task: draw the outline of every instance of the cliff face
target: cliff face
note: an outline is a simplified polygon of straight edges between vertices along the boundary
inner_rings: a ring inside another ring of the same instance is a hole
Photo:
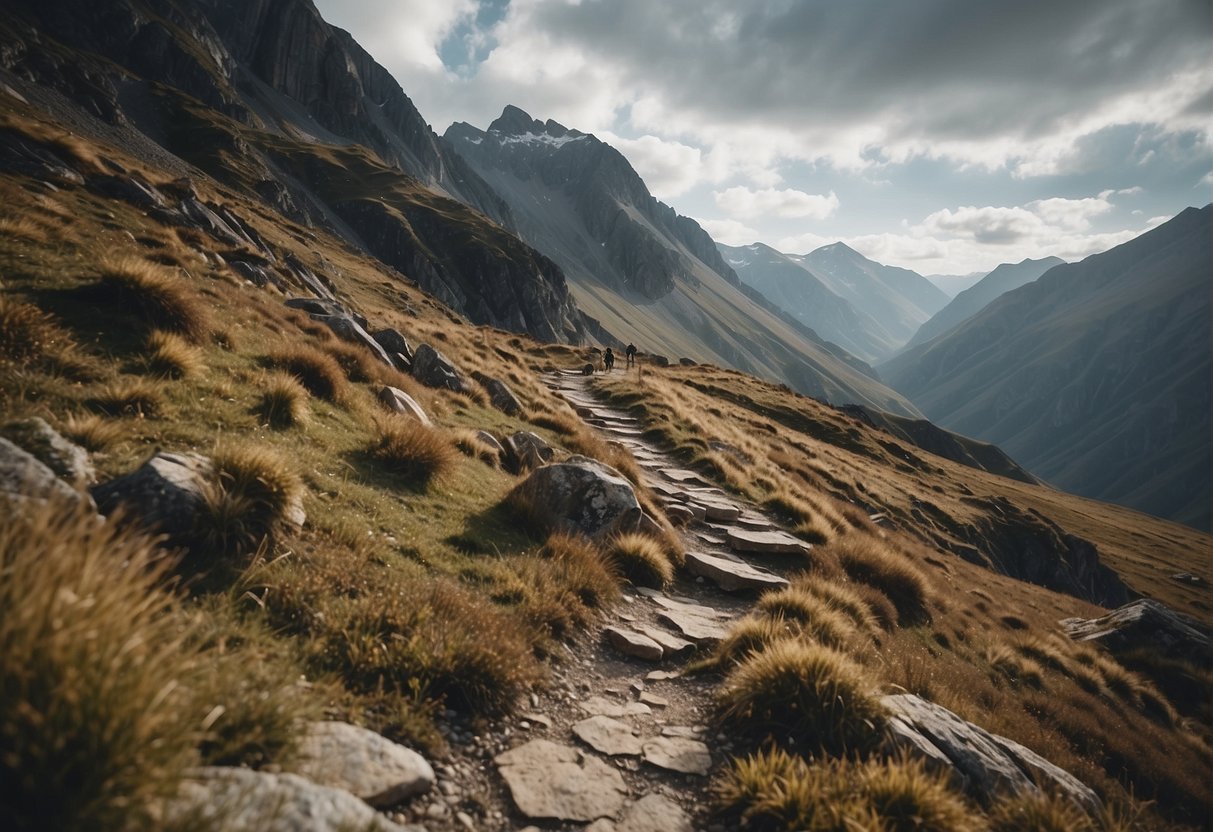
[[[14,0],[12,17],[0,21],[0,66],[63,94],[87,113],[114,125],[151,154],[166,151],[297,221],[328,228],[409,277],[475,322],[523,331],[547,340],[581,341],[585,328],[559,267],[512,236],[509,206],[426,123],[396,81],[344,32],[326,24],[308,0],[119,0],[100,4],[86,0],[49,3]]]

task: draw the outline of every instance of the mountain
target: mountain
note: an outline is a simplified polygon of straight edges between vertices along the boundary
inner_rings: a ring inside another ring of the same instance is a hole
[[[906,346],[911,347],[929,340],[949,330],[977,312],[1004,293],[1036,280],[1050,269],[1065,262],[1058,257],[1049,257],[1038,260],[1026,259],[1017,264],[1001,264],[971,287],[960,292],[942,309],[920,327]]]
[[[552,121],[541,122],[518,108],[508,105],[486,131],[465,123],[452,124],[443,136],[509,205],[521,237],[561,265],[581,309],[601,326],[600,340],[621,344],[633,341],[642,350],[716,363],[784,382],[796,390],[834,402],[865,404],[904,415],[914,415],[913,406],[878,381],[870,367],[778,310],[760,294],[744,287],[702,227],[656,199],[621,153],[595,137]]]
[[[962,291],[976,284],[981,278],[985,276],[986,272],[974,272],[964,275],[945,275],[939,274],[925,275],[926,279],[950,297],[954,297]]]
[[[897,346],[906,343],[923,323],[948,303],[948,296],[920,275],[910,270],[887,266],[871,260],[840,242],[819,248],[806,255],[792,257],[793,261],[808,268],[833,292],[849,302],[858,311],[869,315],[887,331]]]
[[[161,159],[181,177],[204,173],[304,225],[330,230],[476,322],[526,332],[546,340],[581,341],[585,326],[558,267],[510,233],[509,207],[429,128],[398,83],[344,32],[328,25],[308,0],[135,0],[100,3],[78,0],[49,3],[14,0],[0,19],[0,67],[40,85],[34,95],[82,134],[126,143],[147,159]]]
[[[995,443],[1037,476],[1074,493],[1114,502],[1208,529],[1213,495],[1210,485],[1210,274],[1212,205],[1201,209],[1189,208],[1165,224],[1115,248],[1077,263],[1056,266],[1036,281],[1007,293],[944,335],[906,351],[881,367],[885,377],[943,427]]]
[[[762,243],[741,247],[732,247],[717,243],[719,250],[741,280],[820,335],[866,361],[874,361],[891,353],[897,345],[896,340],[871,316],[858,311],[847,301],[837,295],[804,265]]]

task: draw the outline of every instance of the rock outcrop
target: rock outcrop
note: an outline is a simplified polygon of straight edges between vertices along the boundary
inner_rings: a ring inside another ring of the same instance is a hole
[[[8,440],[0,438],[0,495],[13,499],[58,499],[68,506],[88,497],[77,491],[56,476],[52,470],[32,455]]]
[[[1099,643],[1114,653],[1134,650],[1213,665],[1213,655],[1210,651],[1210,631],[1194,619],[1176,612],[1157,601],[1150,599],[1141,599],[1122,606],[1101,617],[1093,619],[1071,618],[1063,620],[1059,623],[1068,636],[1076,641],[1086,641]]]
[[[391,806],[429,790],[435,782],[435,774],[429,763],[419,754],[366,729],[340,722],[319,722],[309,724],[300,741],[299,760],[296,765],[297,772],[315,783],[346,791],[376,807]]]
[[[94,467],[86,450],[66,439],[39,416],[7,423],[0,430],[0,435],[7,438],[52,470],[56,476],[70,484],[79,486],[92,484],[96,478]]]
[[[122,507],[133,518],[152,530],[166,535],[176,544],[187,543],[195,528],[196,518],[204,503],[206,483],[213,473],[212,462],[206,457],[191,453],[184,454],[160,452],[134,471],[96,486],[92,492],[101,512],[108,513]]]
[[[581,534],[594,538],[604,538],[616,532],[632,531],[639,525],[643,513],[631,484],[619,473],[603,463],[581,456],[573,456],[564,462],[538,468],[511,492],[510,499],[524,503],[540,522],[550,528]]]
[[[414,353],[412,364],[412,376],[428,387],[448,389],[457,392],[464,392],[469,389],[471,382],[445,355],[427,343],[421,343]]]

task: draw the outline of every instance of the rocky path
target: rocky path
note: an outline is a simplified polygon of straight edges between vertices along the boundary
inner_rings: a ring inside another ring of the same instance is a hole
[[[546,377],[545,381],[608,440],[627,446],[640,465],[647,483],[682,522],[687,561],[668,590],[631,589],[594,636],[557,668],[555,684],[495,738],[472,738],[477,753],[450,768],[439,766],[439,788],[430,805],[410,818],[438,828],[455,818],[443,808],[444,796],[453,809],[465,796],[453,785],[444,788],[444,778],[466,784],[469,774],[482,781],[484,802],[499,807],[459,822],[468,828],[534,828],[628,832],[711,829],[707,812],[711,775],[728,760],[733,750],[727,737],[711,730],[712,683],[679,672],[689,659],[720,640],[731,622],[749,610],[758,591],[787,584],[779,573],[804,563],[800,557],[807,545],[777,528],[769,518],[682,467],[641,438],[642,429],[630,415],[602,404],[590,391],[583,375],[560,373]]]

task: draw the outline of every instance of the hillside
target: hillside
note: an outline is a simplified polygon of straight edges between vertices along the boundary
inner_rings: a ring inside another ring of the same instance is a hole
[[[889,382],[919,404],[931,419],[950,429],[997,444],[1030,471],[1058,487],[1209,529],[1211,520],[1209,395],[1210,351],[1209,263],[1211,207],[1187,210],[1165,224],[1129,242],[1078,263],[1054,267],[1039,280],[1004,295],[946,335],[905,352],[881,367]]]
[[[835,294],[803,264],[761,243],[743,247],[733,247],[717,244],[720,251],[741,280],[827,340],[837,344],[849,352],[866,361],[873,362],[892,353],[898,342],[870,315],[860,312],[847,301]]]
[[[1055,256],[1036,260],[1026,259],[1017,264],[1001,264],[971,287],[960,292],[943,308],[922,325],[906,345],[906,349],[928,341],[948,331],[976,313],[1003,294],[1037,279],[1051,268],[1064,262]]]
[[[551,121],[541,122],[515,107],[509,107],[485,130],[456,122],[444,136],[509,203],[521,237],[562,266],[580,308],[603,328],[599,340],[617,348],[632,341],[643,351],[722,364],[785,383],[797,390],[832,401],[863,404],[905,415],[916,415],[911,405],[879,382],[869,367],[745,290],[704,230],[653,197],[636,172],[618,151],[593,136]]]
[[[856,310],[874,318],[898,347],[906,343],[923,323],[948,303],[948,296],[920,275],[910,270],[883,265],[869,259],[842,243],[835,243],[815,250],[805,255],[790,255],[792,260],[808,269],[835,294],[849,302]]]

